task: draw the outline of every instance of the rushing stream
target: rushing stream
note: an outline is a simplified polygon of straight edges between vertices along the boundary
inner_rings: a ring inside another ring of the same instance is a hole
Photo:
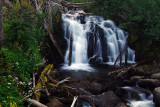
[[[103,17],[86,14],[84,11],[80,10],[76,11],[68,11],[67,13],[63,14],[62,15],[63,24],[64,32],[64,36],[67,41],[67,48],[65,56],[65,62],[66,66],[64,67],[67,67],[69,60],[70,37],[72,34],[73,36],[72,59],[72,63],[71,67],[66,68],[68,69],[70,68],[74,69],[78,67],[80,67],[77,69],[92,69],[87,65],[90,64],[108,64],[113,65],[117,57],[124,46],[127,38],[128,37],[128,33],[123,30],[119,28],[110,20],[104,20]],[[127,50],[126,55],[128,52],[128,57],[127,59],[128,63],[134,63],[135,61],[135,51],[128,47]],[[125,61],[125,51],[122,57],[122,63],[126,62]],[[119,60],[117,64],[118,66],[119,62]]]
[[[147,92],[143,90],[139,87],[129,87],[125,86],[127,87],[121,87],[124,89],[127,91],[128,91],[127,99],[126,100],[128,101],[128,105],[130,105],[132,107],[154,107],[155,106],[153,100],[153,94],[151,92]],[[134,99],[133,97],[134,95]]]

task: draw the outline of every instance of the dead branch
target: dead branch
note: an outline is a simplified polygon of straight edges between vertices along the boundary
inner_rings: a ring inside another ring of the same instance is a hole
[[[55,85],[59,86],[58,85],[63,83],[69,81],[69,79],[72,77],[67,77],[67,78],[62,80]]]
[[[41,82],[44,87],[45,87],[45,91],[48,97],[50,96],[50,94],[44,82],[40,76],[40,78]]]
[[[71,3],[74,5],[83,5],[90,4],[94,4],[96,2],[86,2],[84,3]]]
[[[46,62],[46,60],[45,60],[42,62],[35,65],[37,66],[44,65]]]
[[[33,71],[33,93],[35,96],[36,93],[36,91],[35,86],[36,88],[35,81],[35,75]],[[36,98],[36,100],[37,100],[37,99]]]
[[[48,30],[49,35],[54,45],[58,51],[62,59],[64,59],[64,55],[63,55],[61,50],[58,44],[55,39],[50,30]]]
[[[71,107],[75,107],[74,106],[78,98],[78,96],[75,96],[71,105]]]
[[[45,73],[45,74],[49,80],[53,83],[58,84],[58,81],[54,80],[49,74]]]
[[[35,88],[35,75],[33,71],[33,88]]]
[[[30,106],[41,107],[47,107],[47,106],[35,100],[29,99],[24,101],[30,105]]]

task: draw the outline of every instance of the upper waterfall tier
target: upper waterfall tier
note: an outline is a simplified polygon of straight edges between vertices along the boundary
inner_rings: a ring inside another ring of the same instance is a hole
[[[67,13],[63,14],[62,15],[63,24],[64,32],[64,36],[67,41],[67,47],[65,57],[65,63],[68,64],[69,58],[70,38],[71,35],[73,35],[73,39],[72,56],[72,64],[87,64],[89,63],[94,64],[101,63],[105,63],[113,65],[116,59],[120,52],[123,48],[126,42],[128,35],[128,33],[121,29],[116,26],[113,21],[109,20],[104,20],[104,18],[100,16],[98,16],[87,14],[82,10],[77,10],[79,11],[68,11]],[[126,52],[122,55],[122,63],[126,62],[125,61],[125,53],[129,54],[127,59],[128,63],[134,63],[135,61],[135,51],[131,49],[128,47]]]

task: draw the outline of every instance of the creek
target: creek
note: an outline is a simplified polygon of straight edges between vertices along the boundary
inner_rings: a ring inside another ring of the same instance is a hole
[[[113,79],[113,76],[108,76],[108,72],[112,71],[114,70],[113,65],[121,51],[125,45],[126,42],[129,35],[127,32],[116,26],[114,22],[110,20],[105,20],[103,17],[89,14],[86,13],[82,10],[70,10],[67,12],[62,14],[63,27],[64,31],[64,38],[66,39],[67,43],[67,47],[65,55],[64,63],[61,68],[61,71],[63,71],[63,77],[69,76],[73,78],[72,82],[73,86],[84,89],[85,91],[89,91],[93,94],[99,94],[106,91],[114,90],[122,85],[121,82]],[[153,98],[152,94],[149,95],[151,96],[146,97],[145,93],[139,93],[140,99],[133,99],[130,97],[126,97],[125,100],[129,101],[124,103],[128,104],[132,107],[154,107]],[[122,54],[122,58],[121,59],[123,65],[127,59],[127,64],[131,64],[135,63],[135,52],[136,51],[132,50],[128,45],[126,51]],[[72,55],[71,62],[71,66],[68,66],[69,61],[70,47],[70,42],[71,35],[73,36]],[[98,83],[101,87],[100,92],[95,92],[96,90],[88,88],[89,87],[94,88],[91,84],[95,83],[94,82]],[[130,87],[129,88],[123,87],[123,88],[128,91],[127,96],[130,91],[131,90],[136,92],[137,89]],[[91,107],[89,103],[85,102],[80,106],[87,107]],[[120,59],[118,59],[116,66],[118,67],[120,64]],[[84,85],[88,85],[88,87],[86,86]]]

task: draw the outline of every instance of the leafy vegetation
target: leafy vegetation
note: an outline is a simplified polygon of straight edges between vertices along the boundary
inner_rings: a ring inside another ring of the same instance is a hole
[[[26,82],[28,82],[30,78],[31,73],[33,72],[36,67],[35,65],[40,62],[42,62],[42,57],[40,53],[43,51],[43,46],[45,38],[45,32],[42,24],[42,20],[45,16],[42,14],[37,13],[31,4],[30,1],[25,0],[20,3],[19,0],[17,0],[13,5],[11,9],[10,9],[5,6],[3,6],[4,12],[3,10],[4,20],[4,25],[3,23],[4,31],[4,43],[3,47],[0,52],[0,92],[1,96],[0,101],[0,107],[21,107],[23,106],[22,95],[20,94],[21,88],[19,90],[16,86],[17,82],[13,76],[12,78],[12,72],[16,73],[18,75]]]

